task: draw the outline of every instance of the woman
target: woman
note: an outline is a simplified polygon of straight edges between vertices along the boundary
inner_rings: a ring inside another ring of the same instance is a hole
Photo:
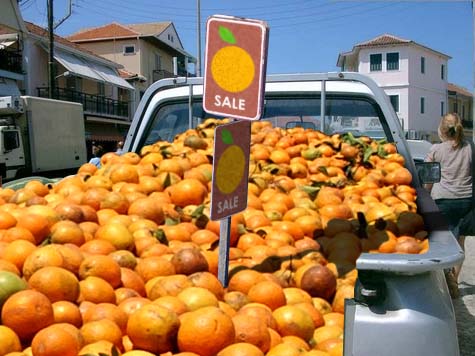
[[[472,163],[472,152],[470,144],[464,140],[463,129],[460,118],[456,113],[443,116],[439,125],[438,132],[441,143],[433,145],[425,160],[431,162],[439,162],[441,167],[441,181],[428,187],[432,196],[440,210],[447,220],[450,229],[458,240],[460,245],[464,250],[464,236],[459,236],[458,225],[461,219],[467,214],[471,207],[472,183],[471,167]],[[447,276],[450,278],[454,278],[456,283],[462,265],[454,266],[453,276]]]

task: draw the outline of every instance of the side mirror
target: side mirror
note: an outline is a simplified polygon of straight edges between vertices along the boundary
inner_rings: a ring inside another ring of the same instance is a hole
[[[439,162],[415,162],[417,173],[422,184],[431,184],[439,182],[441,178],[441,168]]]

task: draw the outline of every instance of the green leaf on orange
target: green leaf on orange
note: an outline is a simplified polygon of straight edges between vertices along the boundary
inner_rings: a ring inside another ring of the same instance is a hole
[[[223,26],[219,26],[218,30],[220,38],[225,42],[231,44],[235,44],[236,42],[236,40],[231,30]]]
[[[232,145],[234,141],[233,140],[232,134],[229,130],[225,129],[224,128],[221,132],[221,138],[223,142],[223,143],[227,144]]]

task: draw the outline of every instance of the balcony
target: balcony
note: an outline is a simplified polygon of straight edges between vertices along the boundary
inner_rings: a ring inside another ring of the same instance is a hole
[[[103,96],[93,95],[69,89],[61,88],[56,88],[54,95],[54,99],[60,100],[81,103],[83,106],[84,113],[120,118],[121,119],[129,119],[129,107],[128,102],[111,99]],[[39,97],[49,97],[49,87],[37,87]]]
[[[6,50],[0,50],[0,69],[3,70],[16,73],[23,73],[22,70],[22,54],[18,52],[14,52]]]

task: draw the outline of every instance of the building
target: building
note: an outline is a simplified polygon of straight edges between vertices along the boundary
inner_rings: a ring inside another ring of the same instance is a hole
[[[196,59],[185,51],[176,29],[172,22],[146,23],[125,25],[114,22],[103,26],[82,30],[67,37],[71,41],[110,60],[121,64],[124,68],[123,76],[136,87],[136,102],[138,103],[141,96],[152,83],[163,78],[172,77],[176,74],[182,76],[191,76],[189,64],[196,63]]]
[[[123,139],[130,125],[135,105],[134,100],[134,87],[119,74],[121,65],[98,55],[56,34],[54,40],[55,89],[51,95],[54,99],[83,103],[84,116],[87,142],[90,147],[93,141],[98,141],[108,150],[115,150],[115,142]],[[49,97],[49,39],[48,30],[29,22],[24,22],[18,11],[17,2],[12,0],[7,2],[11,5],[11,11],[6,11],[8,16],[0,16],[0,96],[17,95],[24,95],[44,97]],[[16,23],[12,25],[12,18],[17,19]]]
[[[22,64],[22,57],[20,43],[23,34],[27,31],[16,2],[12,0],[0,0],[0,4],[2,11],[0,11],[0,96],[21,95],[16,81],[23,81],[24,75]]]
[[[445,114],[448,110],[448,62],[451,57],[447,55],[410,40],[404,39],[388,34],[384,34],[373,39],[355,45],[351,51],[342,53],[338,56],[337,65],[343,71],[353,71],[366,74],[374,79],[379,86],[383,88],[389,97],[400,119],[403,128],[409,137],[434,141],[438,140],[437,129],[441,115]]]
[[[451,83],[448,83],[448,112],[458,113],[462,120],[464,128],[465,134],[468,137],[472,137],[473,125],[473,95],[466,89]]]

